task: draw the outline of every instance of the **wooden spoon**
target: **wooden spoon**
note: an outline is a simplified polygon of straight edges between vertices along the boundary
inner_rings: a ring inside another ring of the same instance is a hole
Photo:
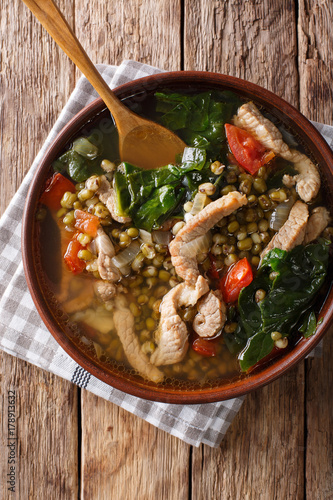
[[[179,137],[167,129],[152,121],[140,117],[131,111],[115,96],[94,66],[60,11],[52,0],[23,0],[35,16],[41,23],[55,41],[81,71],[101,97],[110,111],[115,121],[119,136],[119,152],[121,160],[128,162],[145,169],[151,169],[174,162],[176,155],[183,152],[185,144]]]

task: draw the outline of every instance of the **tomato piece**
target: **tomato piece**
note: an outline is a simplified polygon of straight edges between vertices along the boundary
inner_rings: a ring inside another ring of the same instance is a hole
[[[68,267],[73,274],[77,274],[81,272],[85,269],[85,262],[78,257],[78,252],[84,248],[75,237],[69,242],[66,251],[64,255],[64,259]]]
[[[251,174],[255,174],[259,169],[262,166],[269,162],[275,155],[272,151],[267,151],[265,147],[248,132],[240,128],[230,124],[225,125],[226,134],[231,151],[238,163]]]
[[[251,266],[247,259],[248,258],[243,258],[231,267],[227,273],[222,279],[220,283],[220,288],[222,292],[224,301],[227,303],[235,302],[238,298],[240,291],[251,283],[253,279],[253,274]]]
[[[92,237],[96,237],[98,228],[100,223],[100,221],[98,217],[82,210],[77,209],[74,213],[75,219],[75,227],[82,232],[87,234]]]
[[[193,341],[191,346],[193,350],[203,356],[208,357],[214,357],[217,355],[218,343],[218,339],[207,340],[207,339],[200,337],[198,337]]]
[[[74,192],[76,191],[75,186],[71,181],[59,173],[55,173],[48,181],[45,189],[41,196],[40,201],[42,203],[52,210],[58,210],[61,206],[60,202],[63,196],[66,191]]]
[[[203,337],[196,336],[196,337],[193,341],[191,346],[193,350],[202,356],[205,356],[211,358],[217,355],[217,351],[219,340],[218,338],[217,338],[210,340],[202,338]]]

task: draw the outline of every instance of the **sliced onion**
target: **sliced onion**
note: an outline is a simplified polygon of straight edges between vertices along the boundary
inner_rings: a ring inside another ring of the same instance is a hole
[[[152,235],[148,231],[141,229],[140,230],[140,237],[143,242],[144,243],[148,244],[152,244],[153,243],[152,239]]]
[[[138,254],[140,251],[140,243],[136,240],[132,241],[130,245],[111,259],[113,264],[119,269],[125,268],[127,266],[131,263]]]
[[[98,148],[93,144],[86,138],[84,137],[80,137],[73,142],[73,147],[74,151],[75,151],[82,156],[89,159],[94,159],[98,156],[99,152]]]
[[[100,359],[100,357],[101,357],[103,353],[103,349],[98,343],[94,342],[93,341],[94,348],[98,359]]]
[[[209,251],[211,244],[212,240],[212,236],[210,231],[205,234],[206,235],[201,236],[186,244],[182,246],[182,251],[181,249],[182,254],[189,257],[193,257],[199,254],[207,253]]]
[[[170,242],[172,238],[172,236],[171,232],[167,231],[162,231],[158,230],[156,231],[152,231],[152,234],[151,232],[152,239],[155,244],[164,245],[168,245]]]
[[[208,198],[206,194],[198,192],[195,196],[193,201],[193,205],[192,209],[190,213],[191,215],[195,215],[201,211],[204,207],[206,205],[207,199]]]
[[[273,211],[270,218],[270,228],[276,231],[279,231],[288,218],[291,209],[295,202],[295,199],[291,196],[287,201],[280,203]]]

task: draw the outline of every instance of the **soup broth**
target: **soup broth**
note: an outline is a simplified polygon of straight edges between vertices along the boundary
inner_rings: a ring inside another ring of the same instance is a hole
[[[240,377],[291,348],[300,336],[299,329],[311,304],[294,320],[292,330],[267,330],[272,347],[263,358],[250,354],[251,366],[239,353],[251,343],[253,335],[244,340],[244,332],[250,330],[241,302],[243,291],[259,280],[252,297],[255,310],[272,293],[267,276],[273,283],[279,273],[273,270],[264,278],[260,270],[265,249],[287,221],[296,203],[309,206],[311,215],[323,202],[321,191],[308,202],[302,201],[294,182],[283,182],[283,176],[295,175],[293,163],[256,142],[245,160],[238,156],[239,149],[248,139],[232,137],[235,114],[245,101],[228,93],[199,98],[192,106],[203,106],[207,117],[205,130],[201,122],[189,129],[181,121],[181,99],[169,93],[128,101],[135,111],[174,127],[189,146],[183,157],[170,166],[154,175],[119,162],[116,130],[107,112],[103,112],[96,120],[87,126],[53,165],[56,175],[52,172],[42,194],[37,219],[37,244],[41,274],[48,300],[56,303],[59,310],[59,321],[81,347],[102,366],[168,386],[183,388],[209,387]],[[224,197],[229,200],[237,192],[237,206],[211,223],[207,214]],[[175,352],[175,361],[170,361],[169,354],[160,352],[169,333],[171,346],[179,329],[183,336]],[[194,239],[189,237],[185,230],[202,215],[208,229]],[[304,155],[304,150],[295,136],[274,120],[283,134],[284,142]],[[195,290],[200,278],[206,289],[196,300],[185,301],[184,295]],[[333,230],[326,225],[316,237],[330,238]],[[197,279],[188,285],[185,273],[192,271]],[[181,241],[179,255],[171,254],[177,240]],[[63,184],[54,196],[56,182]],[[166,305],[169,299],[171,309],[169,314]],[[194,97],[191,93],[182,93],[186,97]],[[187,255],[181,253],[187,244]],[[150,368],[141,368],[143,362]]]

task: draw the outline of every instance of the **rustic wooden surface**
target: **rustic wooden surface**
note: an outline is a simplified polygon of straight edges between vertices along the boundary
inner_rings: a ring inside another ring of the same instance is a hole
[[[34,499],[134,499],[141,500],[180,499],[278,499],[333,499],[333,438],[332,434],[333,338],[332,333],[325,338],[323,358],[305,361],[274,383],[249,395],[219,448],[193,448],[121,409],[27,363],[0,353],[1,428],[0,481],[1,498]],[[333,5],[331,1],[254,0],[250,1],[228,0],[120,0],[113,2],[98,0],[60,0],[59,5],[82,43],[95,62],[118,64],[124,59],[131,58],[169,70],[176,69],[217,71],[244,78],[269,88],[296,106],[310,119],[332,123],[333,99],[332,91]],[[0,0],[0,79],[0,159],[0,213],[5,209],[71,92],[79,74],[19,0]],[[17,396],[18,471],[16,493],[7,491],[7,393],[15,389]]]

